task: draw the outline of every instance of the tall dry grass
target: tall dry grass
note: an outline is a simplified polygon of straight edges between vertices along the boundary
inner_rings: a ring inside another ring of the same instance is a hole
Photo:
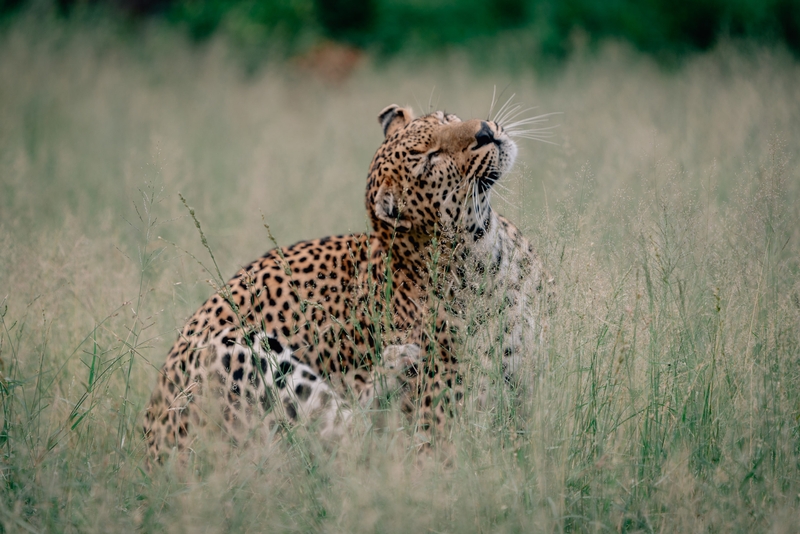
[[[158,26],[130,36],[103,25],[91,28],[28,18],[5,30],[0,39],[0,366],[2,403],[0,522],[4,531],[367,531],[721,531],[793,531],[800,522],[800,314],[799,241],[800,67],[782,51],[726,45],[668,71],[617,45],[574,58],[547,79],[530,72],[476,71],[457,56],[429,60],[399,59],[388,65],[364,64],[351,79],[334,88],[289,65],[268,63],[262,72],[246,74],[222,41],[196,49]],[[368,161],[382,139],[374,115],[389,102],[446,109],[465,117],[486,116],[494,86],[543,111],[563,111],[555,145],[524,144],[517,169],[497,192],[496,207],[525,229],[558,281],[558,299],[550,323],[547,365],[539,369],[531,394],[516,404],[499,394],[486,413],[464,412],[454,424],[452,466],[413,455],[405,432],[360,430],[349,443],[331,452],[300,431],[268,450],[245,449],[231,456],[219,454],[212,436],[197,445],[204,462],[188,475],[166,468],[148,476],[142,472],[141,412],[175,331],[210,291],[205,252],[178,197],[179,190],[195,208],[224,275],[270,248],[262,215],[280,242],[365,229],[363,190]]]

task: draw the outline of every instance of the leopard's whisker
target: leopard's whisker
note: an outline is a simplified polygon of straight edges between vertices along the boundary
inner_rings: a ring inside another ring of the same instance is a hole
[[[516,126],[512,128],[506,128],[505,131],[508,135],[510,135],[521,133],[545,133],[550,132],[554,130],[561,125],[552,125],[550,126],[544,126],[535,128],[531,127],[526,127]]]
[[[495,188],[499,188],[511,194],[513,193],[509,187],[502,183],[503,182],[498,181],[492,186]]]
[[[551,117],[562,114],[560,112],[550,112],[552,113],[543,114],[527,118],[512,122],[508,124],[503,124],[503,129],[508,130],[513,129],[523,125],[544,123],[549,121]],[[509,120],[513,119],[515,117],[511,117]],[[531,110],[536,108],[530,108]]]
[[[507,130],[506,133],[510,136],[517,136],[531,134],[535,134],[539,135],[543,137],[554,135],[553,129],[554,130],[560,126],[558,125],[554,125],[549,127],[537,128],[520,129],[516,129]]]
[[[523,115],[538,108],[536,107],[523,108],[519,105],[515,107],[513,112],[506,113],[504,117],[502,122],[497,123],[504,125],[505,129],[505,123],[512,121],[518,117]]]
[[[451,195],[461,190],[462,188],[470,183],[470,179],[464,178],[454,189]]]
[[[530,131],[523,131],[519,132],[514,132],[508,135],[511,137],[534,138],[546,139],[554,137],[556,133],[545,131],[546,132]]]
[[[503,116],[508,106],[510,106],[515,96],[515,93],[510,96],[502,106],[498,110],[493,120],[495,122],[502,122],[498,119]]]
[[[521,206],[522,205],[511,201],[510,201],[505,197],[501,194],[499,190],[495,188],[493,192],[502,200],[508,205],[513,208],[519,210]],[[497,185],[499,184],[495,184],[495,186]]]
[[[519,138],[523,138],[537,141],[558,146],[558,144],[548,139],[548,137],[553,137],[549,135],[547,136],[539,136],[532,134],[514,134],[510,136],[512,137]]]
[[[473,210],[476,220],[479,218],[477,202],[476,197],[476,182],[473,182],[472,185],[471,195],[473,206]]]
[[[509,98],[495,113],[494,117],[492,117],[492,120],[496,120],[496,118],[502,114],[505,109],[510,103],[514,96],[513,93]]]
[[[520,104],[513,104],[506,109],[503,114],[498,116],[495,121],[496,123],[501,124],[518,116],[525,111],[521,111],[522,107]]]

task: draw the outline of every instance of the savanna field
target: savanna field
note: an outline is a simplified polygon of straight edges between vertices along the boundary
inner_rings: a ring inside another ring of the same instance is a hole
[[[783,48],[724,40],[712,49],[664,65],[616,41],[578,50],[553,69],[521,68],[519,62],[476,62],[456,51],[427,55],[363,56],[351,73],[334,82],[304,61],[281,59],[247,67],[223,37],[196,44],[157,23],[131,33],[113,28],[23,15],[0,33],[0,475],[0,532],[674,532],[797,532],[800,519],[800,62]],[[522,139],[516,167],[496,188],[493,206],[523,229],[556,279],[557,294],[546,342],[546,362],[529,372],[530,394],[514,403],[498,393],[484,410],[466,409],[454,421],[447,459],[418,455],[402,419],[388,412],[384,428],[357,425],[349,442],[329,448],[298,428],[271,447],[224,450],[212,433],[199,441],[192,470],[171,465],[145,473],[142,416],[159,369],[179,329],[219,282],[215,261],[224,278],[277,244],[368,229],[363,195],[369,162],[383,138],[375,116],[388,104],[410,105],[418,114],[441,108],[465,118],[486,118],[494,93],[551,116],[552,144]],[[207,240],[207,248],[179,194],[191,205]]]

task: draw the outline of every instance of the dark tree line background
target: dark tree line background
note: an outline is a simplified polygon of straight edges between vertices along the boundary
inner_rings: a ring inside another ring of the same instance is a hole
[[[569,53],[577,29],[592,42],[608,37],[623,38],[642,51],[657,54],[674,54],[711,47],[722,36],[741,37],[767,43],[782,43],[796,54],[800,53],[800,0],[365,0],[52,0],[54,8],[62,16],[72,16],[76,11],[101,10],[130,19],[157,17],[187,29],[194,38],[201,40],[217,32],[225,32],[235,39],[249,43],[282,42],[290,49],[303,37],[327,38],[390,54],[411,47],[417,50],[433,50],[454,46],[479,46],[502,34],[516,37],[541,54],[559,57]],[[0,16],[10,18],[38,0],[0,0]]]

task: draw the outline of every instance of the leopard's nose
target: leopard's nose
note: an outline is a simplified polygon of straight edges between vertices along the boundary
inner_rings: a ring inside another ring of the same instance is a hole
[[[496,142],[495,136],[493,131],[490,126],[486,121],[482,121],[480,130],[475,134],[475,136],[477,143],[474,148],[477,149],[490,143]]]

